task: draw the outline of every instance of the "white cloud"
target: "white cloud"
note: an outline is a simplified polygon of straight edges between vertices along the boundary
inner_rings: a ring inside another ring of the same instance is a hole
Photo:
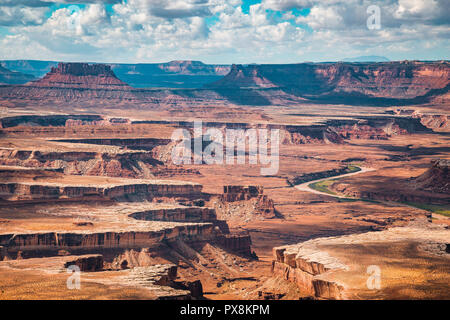
[[[448,9],[444,0],[388,0],[378,1],[381,11],[381,30],[368,30],[366,26],[367,8],[374,1],[364,0],[330,0],[326,1],[308,0],[263,0],[261,4],[250,5],[248,15],[241,10],[242,0],[130,0],[123,2],[113,0],[109,1],[57,1],[67,3],[92,3],[85,6],[56,9],[48,18],[43,17],[51,1],[30,0],[35,6],[25,6],[21,0],[15,6],[9,1],[0,3],[0,24],[7,25],[9,35],[0,36],[0,57],[5,58],[39,58],[46,54],[47,59],[124,62],[145,61],[165,61],[173,59],[200,59],[217,62],[291,62],[307,60],[332,60],[354,55],[374,54],[392,56],[405,55],[405,48],[411,47],[409,54],[430,55],[434,52],[446,52],[450,30],[448,26]],[[309,15],[295,17],[290,8],[310,8]],[[269,15],[271,10],[283,10],[278,18]],[[106,10],[104,3],[113,3],[112,10]],[[448,58],[447,52],[442,58]]]
[[[45,14],[47,8],[43,7],[37,7],[15,6],[0,6],[0,26],[5,26],[28,25],[36,25],[40,24],[44,22]]]

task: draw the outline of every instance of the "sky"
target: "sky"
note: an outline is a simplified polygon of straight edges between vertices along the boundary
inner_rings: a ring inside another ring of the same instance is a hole
[[[298,63],[308,61],[335,61],[358,56],[384,56],[391,60],[441,60],[450,58],[450,0],[232,0],[0,0],[0,59],[23,59],[120,63],[163,62],[174,60],[198,60],[208,63],[224,64],[237,63]]]

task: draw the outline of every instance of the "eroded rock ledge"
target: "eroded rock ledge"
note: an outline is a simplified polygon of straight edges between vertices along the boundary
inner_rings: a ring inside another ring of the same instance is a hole
[[[393,257],[401,259],[401,255],[411,249],[389,251],[390,246],[401,244],[405,248],[410,248],[419,244],[418,249],[429,255],[441,258],[444,264],[448,263],[450,256],[447,251],[450,234],[450,229],[444,225],[434,225],[423,220],[411,221],[407,226],[397,227],[382,231],[363,233],[337,237],[319,238],[293,245],[273,248],[272,274],[276,277],[280,277],[297,285],[303,295],[321,299],[341,299],[352,298],[351,292],[357,290],[367,290],[367,288],[355,288],[355,279],[359,277],[365,278],[365,268],[361,267],[362,257],[356,258],[352,255],[352,249],[361,246],[364,253],[370,256],[370,251],[366,246],[375,248],[379,251],[376,263],[382,264],[384,255],[388,257],[389,269],[393,267],[391,262]],[[412,288],[417,285],[414,279],[410,279]],[[387,251],[383,253],[380,248]],[[367,259],[373,262],[372,258]],[[359,274],[364,271],[364,275]]]

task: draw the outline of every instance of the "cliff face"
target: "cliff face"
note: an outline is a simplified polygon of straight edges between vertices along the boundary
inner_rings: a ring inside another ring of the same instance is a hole
[[[276,211],[274,205],[274,201],[266,195],[263,194],[263,186],[235,186],[229,185],[224,187],[224,193],[219,196],[218,202],[216,202],[216,209],[219,213],[219,217],[225,219],[242,219],[245,215],[249,218],[264,218],[268,219],[276,217]]]
[[[50,72],[48,73],[41,79],[28,84],[29,86],[49,88],[67,88],[90,89],[124,90],[131,89],[127,84],[116,77],[110,66],[99,64],[73,63],[59,63],[57,67],[52,67]]]
[[[233,65],[229,74],[222,79],[210,85],[210,88],[226,90],[248,90],[240,92],[246,96],[249,89],[258,92],[267,99],[273,100],[274,98],[264,92],[270,89],[282,90],[285,95],[277,93],[278,99],[284,98],[288,100],[292,96],[314,100],[339,101],[343,99],[357,98],[362,103],[365,99],[380,103],[384,100],[389,101],[393,99],[408,100],[430,95],[447,93],[450,77],[450,62],[406,62],[366,63],[321,63],[315,64],[309,63],[285,65],[251,65],[247,66]]]
[[[23,86],[5,86],[0,89],[0,96],[8,100],[37,98],[44,99],[63,99],[72,101],[83,99],[114,99],[128,102],[145,103],[156,106],[163,104],[191,104],[208,102],[222,105],[227,102],[239,105],[261,105],[296,104],[309,101],[324,103],[333,103],[367,105],[404,105],[448,101],[450,69],[450,63],[446,61],[428,62],[409,61],[373,63],[311,63],[276,65],[233,65],[227,75],[223,76],[229,70],[229,66],[207,65],[193,61],[175,61],[166,64],[142,65],[117,65],[109,66],[98,64],[91,65],[83,63],[61,63],[55,67],[42,79]],[[141,88],[158,87],[160,89],[134,89],[126,84]],[[120,81],[112,70],[120,77]]]
[[[416,113],[412,116],[418,118],[419,118],[422,124],[427,127],[437,132],[450,132],[450,116],[448,115],[424,115]]]
[[[141,178],[153,178],[153,172],[157,172],[165,170],[161,162],[153,158],[151,153],[147,152],[139,152],[105,153],[78,151],[63,152],[53,151],[41,151],[0,149],[0,165],[18,166],[32,168],[49,168],[60,169],[65,173],[71,175],[80,175]]]
[[[67,268],[73,265],[74,265],[80,268],[80,271],[88,272],[101,271],[103,268],[104,263],[103,258],[103,256],[98,254],[94,254],[90,255],[80,256],[75,259],[71,261],[66,262],[64,266]]]
[[[26,252],[31,256],[41,254],[40,250],[52,253],[62,250],[78,250],[81,252],[98,252],[107,249],[128,249],[145,248],[159,246],[162,241],[175,241],[176,239],[189,240],[209,240],[214,238],[212,224],[191,224],[193,225],[178,226],[157,231],[126,231],[90,233],[60,233],[56,232],[40,233],[10,234],[0,234],[0,245],[7,247],[7,253],[13,254],[19,251]]]
[[[201,197],[201,185],[182,184],[178,185],[172,184],[153,184],[145,183],[123,184],[104,186],[100,185],[96,186],[72,185],[68,185],[53,183],[48,184],[44,183],[21,183],[12,182],[8,183],[0,183],[0,199],[12,201],[29,200],[40,200],[40,201],[52,199],[69,200],[75,200],[80,199],[87,200],[114,199],[131,197],[139,195],[149,200],[163,198],[171,198],[169,197],[179,198],[196,199]]]
[[[208,65],[203,63],[199,61],[181,61],[173,61],[166,63],[158,64],[159,69],[170,73],[174,73],[188,75],[220,75],[225,76],[230,70],[230,65]]]
[[[419,189],[426,190],[439,193],[450,194],[450,169],[449,171],[450,164],[450,160],[441,159],[443,160],[434,160],[431,167],[425,172],[421,175],[413,179],[412,181],[416,188]]]
[[[140,212],[133,213],[130,217],[138,220],[153,221],[163,221],[186,222],[212,222],[216,221],[216,215],[214,210],[209,208],[188,207],[188,208],[179,209],[181,208],[168,209],[152,210]]]
[[[302,292],[304,294],[321,299],[342,299],[343,286],[331,281],[327,281],[319,278],[318,275],[322,274],[332,269],[319,259],[314,260],[309,257],[298,255],[297,252],[290,252],[285,248],[282,247],[273,249],[274,259],[272,262],[272,272],[274,276],[281,277],[286,280],[295,283]],[[321,259],[328,262],[331,259]]]

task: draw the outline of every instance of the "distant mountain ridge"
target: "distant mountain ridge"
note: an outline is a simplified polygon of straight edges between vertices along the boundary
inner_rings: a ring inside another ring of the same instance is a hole
[[[206,84],[214,82],[226,75],[230,71],[231,65],[211,65],[198,61],[189,61],[181,60],[164,63],[113,64],[109,64],[118,78],[133,87],[140,88],[200,88]],[[30,74],[37,78],[40,78],[47,74],[52,68],[57,66],[59,62],[53,61],[23,60],[5,60],[0,63],[8,69],[24,73]]]
[[[127,90],[132,89],[126,83],[118,79],[109,65],[78,63],[59,63],[57,67],[52,67],[49,73],[48,73],[41,79],[26,84],[27,86],[51,88],[58,88],[85,89],[89,90],[95,89],[118,90]]]
[[[219,90],[233,91],[237,94],[244,95],[246,91],[251,90],[271,100],[270,91],[277,92],[277,96],[289,99],[296,97],[312,100],[348,103],[353,100],[363,103],[370,100],[391,99],[414,99],[418,97],[433,94],[433,90],[447,92],[450,81],[450,63],[446,61],[425,62],[415,61],[399,61],[395,62],[369,63],[346,63],[342,62],[330,63],[309,63],[278,65],[233,65],[229,74],[215,83],[209,84],[208,88]]]
[[[96,105],[108,101],[112,103],[134,104],[141,106],[153,107],[186,105],[195,106],[202,104],[267,105],[290,105],[302,103],[335,103],[361,106],[366,105],[388,106],[393,105],[407,105],[431,102],[446,105],[449,101],[450,79],[450,61],[423,62],[419,61],[398,61],[378,63],[346,63],[342,62],[250,65],[233,65],[227,76],[221,76],[218,81],[206,84],[200,88],[134,88],[117,76],[113,66],[101,64],[73,63],[61,63],[52,69],[41,79],[22,85],[0,86],[0,97],[19,104],[26,100],[35,103],[47,103],[50,99],[56,103],[65,102]],[[225,69],[204,68],[202,64],[176,62],[171,65],[163,64],[176,78],[202,72],[225,72]],[[133,72],[140,73],[140,69],[133,65]],[[155,65],[151,65],[161,72],[168,72]],[[131,70],[127,65],[124,70]]]
[[[35,79],[33,75],[21,73],[21,72],[12,71],[2,66],[0,66],[0,83],[7,84],[22,84],[26,83]]]
[[[380,56],[373,55],[369,56],[363,56],[348,58],[342,59],[343,62],[387,62],[391,61],[387,58],[383,56]]]

